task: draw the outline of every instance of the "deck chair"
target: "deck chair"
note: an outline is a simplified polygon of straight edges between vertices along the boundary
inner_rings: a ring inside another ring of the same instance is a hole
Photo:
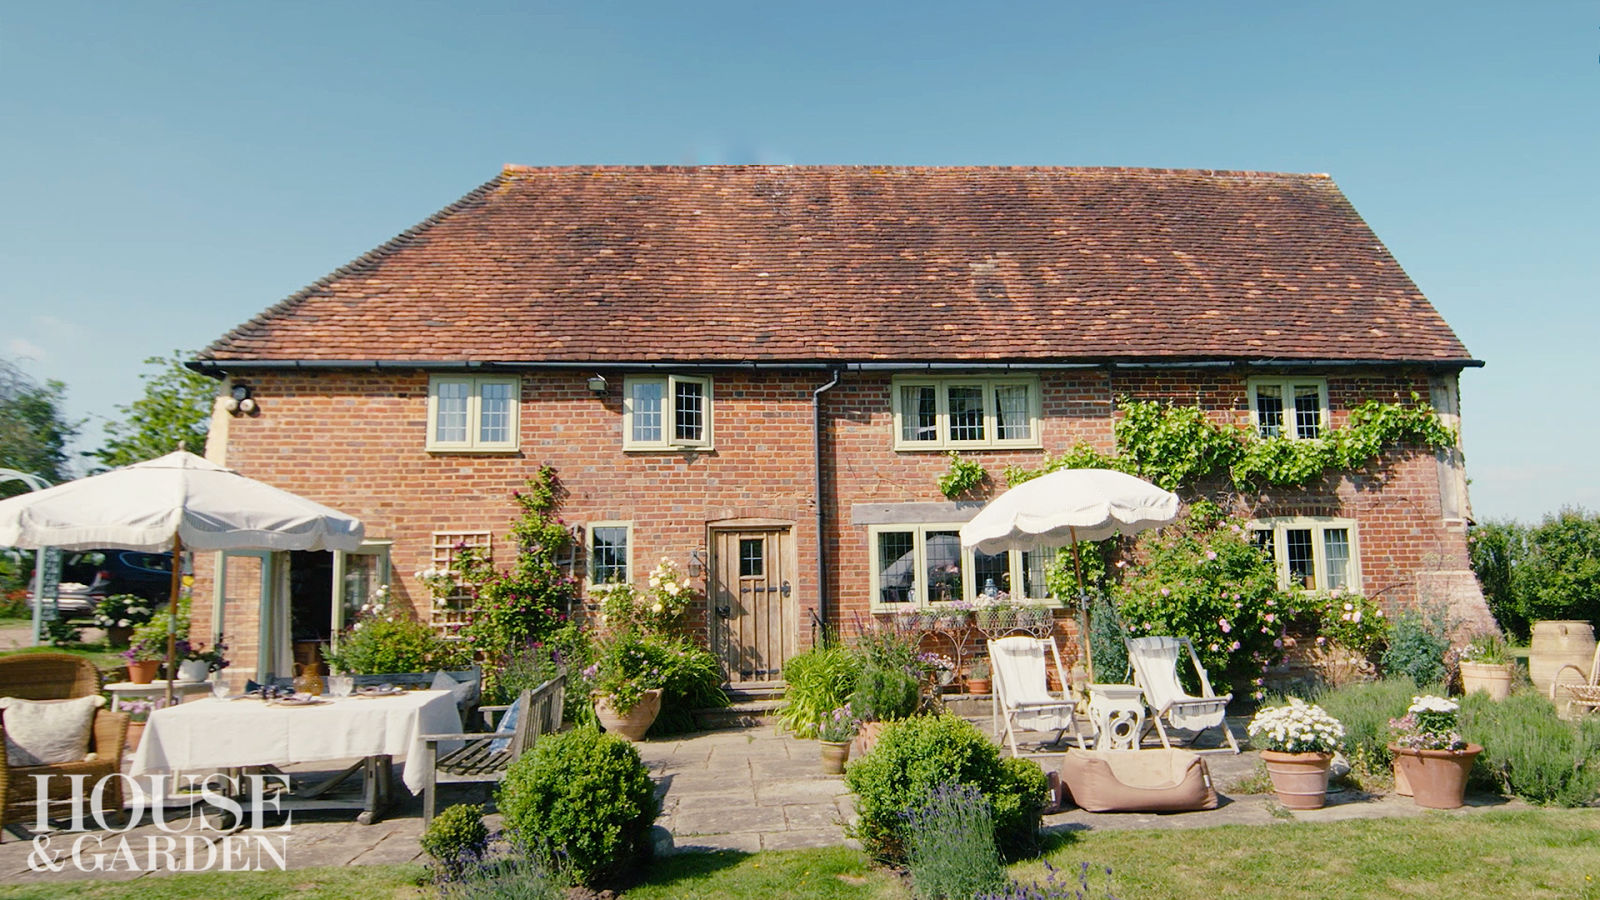
[[[1142,690],[1163,747],[1172,749],[1167,727],[1193,732],[1189,744],[1211,727],[1221,727],[1232,754],[1241,752],[1236,740],[1225,720],[1226,707],[1233,695],[1216,695],[1190,641],[1185,638],[1157,636],[1124,639],[1136,683]],[[1187,694],[1178,677],[1179,654],[1184,649],[1187,653],[1201,684],[1202,694],[1198,698]],[[1230,752],[1220,748],[1205,752]]]
[[[1565,718],[1571,718],[1580,713],[1600,710],[1600,645],[1597,645],[1586,680],[1582,682],[1561,681],[1562,676],[1569,670],[1581,677],[1585,674],[1578,666],[1569,663],[1556,672],[1550,687],[1550,698],[1553,703],[1560,704],[1562,694],[1567,698],[1561,714]]]
[[[450,783],[478,783],[492,786],[502,780],[511,764],[525,752],[532,749],[540,735],[560,731],[566,688],[566,674],[560,674],[535,688],[523,691],[507,711],[500,730],[488,733],[469,733],[424,735],[424,777],[423,804],[424,826],[431,822],[436,812],[438,785]]]
[[[1057,697],[1047,690],[1046,667],[1052,661],[1063,684],[1068,684],[1054,641],[1026,636],[1013,636],[987,642],[993,677],[992,709],[994,733],[999,737],[1002,727],[1012,756],[1018,756],[1017,731],[1056,731],[1056,736],[1050,743],[1059,744],[1066,732],[1074,727],[1074,704],[1069,697]],[[1079,747],[1084,747],[1082,735],[1077,735]]]

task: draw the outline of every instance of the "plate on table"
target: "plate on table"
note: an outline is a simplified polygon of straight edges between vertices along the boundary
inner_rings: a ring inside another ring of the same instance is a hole
[[[301,707],[318,705],[327,702],[312,695],[295,695],[291,696],[276,698],[268,701],[268,705],[286,707]]]
[[[393,685],[364,686],[356,690],[355,695],[360,698],[377,698],[401,695],[407,692],[403,688]]]

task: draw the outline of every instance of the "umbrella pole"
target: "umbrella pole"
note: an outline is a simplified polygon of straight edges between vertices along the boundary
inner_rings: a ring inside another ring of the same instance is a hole
[[[1081,566],[1078,542],[1075,528],[1068,528],[1071,541],[1074,570],[1078,586],[1079,624],[1079,634],[1084,653],[1086,673],[1090,682],[1093,682],[1092,648],[1088,628],[1088,606]]]
[[[176,532],[173,539],[169,604],[168,636],[166,657],[167,665],[166,676],[166,705],[170,707],[173,703],[174,695],[174,682],[176,678],[176,639],[175,635],[178,601],[181,585],[181,557],[182,547],[181,538]]]

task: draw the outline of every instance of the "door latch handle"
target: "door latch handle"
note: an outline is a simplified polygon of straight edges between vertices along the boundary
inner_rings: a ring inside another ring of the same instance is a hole
[[[731,617],[731,610],[730,606],[720,605],[715,607],[716,615],[720,618],[725,620]]]
[[[781,596],[786,598],[790,596],[791,592],[791,587],[790,582],[786,581],[782,583],[780,590]]]

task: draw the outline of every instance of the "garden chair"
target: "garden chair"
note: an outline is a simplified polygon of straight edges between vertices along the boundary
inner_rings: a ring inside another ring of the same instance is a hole
[[[532,747],[541,734],[558,731],[561,725],[567,678],[562,673],[530,690],[524,690],[506,712],[496,732],[424,735],[424,826],[431,822],[436,812],[438,784],[463,783],[495,784],[502,780],[511,763]]]
[[[86,775],[89,790],[103,778],[119,771],[130,718],[129,714],[97,709],[92,720],[87,756],[83,760],[34,766],[11,766],[4,749],[5,735],[4,711],[0,711],[0,840],[6,828],[21,829],[22,823],[35,821],[39,785],[34,776],[49,776],[46,789],[52,813],[71,814],[72,775]],[[0,657],[0,695],[30,701],[65,701],[98,695],[101,686],[98,668],[85,658],[69,654],[45,652]],[[107,809],[121,813],[123,779],[114,778],[107,782],[103,797]]]
[[[1022,731],[1056,731],[1052,744],[1059,744],[1066,732],[1074,727],[1074,704],[1070,697],[1052,695],[1047,688],[1046,666],[1052,661],[1063,685],[1068,684],[1054,640],[1025,636],[1013,636],[987,642],[993,678],[992,711],[995,735],[1000,736],[1002,725],[1012,756],[1018,756],[1017,732]],[[1084,747],[1082,735],[1077,735],[1079,746]]]
[[[1598,644],[1585,682],[1561,682],[1562,676],[1569,670],[1581,677],[1585,674],[1578,666],[1569,663],[1556,672],[1550,688],[1550,698],[1552,702],[1560,704],[1560,695],[1565,694],[1567,699],[1562,711],[1563,718],[1571,718],[1580,712],[1585,713],[1600,710],[1600,644]]]
[[[1191,744],[1205,731],[1213,727],[1220,727],[1232,753],[1240,753],[1239,745],[1225,721],[1226,707],[1233,694],[1216,695],[1190,641],[1186,638],[1156,636],[1124,639],[1136,683],[1142,690],[1163,747],[1172,749],[1167,727],[1192,732]],[[1190,696],[1184,689],[1178,676],[1179,654],[1186,649],[1201,686],[1201,697]],[[1206,752],[1231,752],[1220,747]]]

